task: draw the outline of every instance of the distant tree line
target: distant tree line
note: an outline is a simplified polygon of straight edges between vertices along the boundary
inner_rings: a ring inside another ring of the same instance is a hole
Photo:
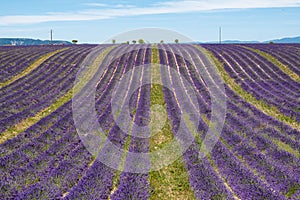
[[[137,44],[135,43],[141,44],[145,44],[145,41],[142,39],[137,40],[139,41],[133,40],[132,41],[131,40],[132,44]],[[177,44],[180,42],[178,41],[180,40],[176,39],[173,41]],[[125,42],[121,43],[123,44],[130,44],[130,41],[127,41]],[[112,43],[115,44],[116,44],[116,39],[112,39]],[[161,40],[160,43],[163,44],[164,42],[164,40]]]

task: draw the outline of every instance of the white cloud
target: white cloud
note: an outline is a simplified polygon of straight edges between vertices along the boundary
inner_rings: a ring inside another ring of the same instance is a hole
[[[151,5],[147,7],[136,7],[132,5],[119,4],[115,5],[111,5],[95,3],[85,4],[89,6],[99,7],[99,9],[90,10],[86,10],[70,13],[49,13],[45,15],[21,16],[23,15],[9,16],[0,16],[0,25],[30,24],[40,23],[44,22],[65,21],[74,21],[97,20],[119,17],[125,16],[129,16],[148,15],[155,14],[178,13],[188,12],[207,11],[229,9],[265,8],[286,7],[300,7],[300,0],[228,0],[227,1],[221,0],[181,0],[179,1],[169,1],[157,3]]]
[[[98,3],[85,3],[84,5],[88,6],[97,7],[108,7],[109,5],[108,4]]]
[[[163,7],[168,8],[169,11],[178,12],[204,11],[215,10],[230,9],[234,9],[257,8],[264,8],[287,7],[295,7],[300,6],[300,0],[245,0],[225,0],[227,1],[221,0],[183,0],[181,1],[170,1],[158,3],[155,5],[158,7]]]
[[[110,4],[96,3],[85,3],[84,5],[91,7],[95,7],[110,8],[132,8],[136,6],[129,4],[118,4],[114,5]]]
[[[133,8],[137,6],[132,5],[120,4],[118,4],[113,7],[118,8]]]

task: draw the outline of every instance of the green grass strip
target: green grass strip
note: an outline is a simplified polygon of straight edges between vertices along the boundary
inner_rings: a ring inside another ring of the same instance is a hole
[[[133,124],[131,124],[129,128],[129,132],[127,137],[123,148],[124,150],[124,152],[119,163],[118,169],[114,175],[112,182],[112,189],[108,198],[108,200],[111,200],[111,195],[117,190],[120,183],[121,178],[121,174],[123,173],[125,167],[127,155],[128,155],[131,139],[131,135],[130,133],[132,132]],[[134,114],[132,121],[133,123],[136,116],[136,114]],[[116,115],[116,119],[118,116],[120,115]]]
[[[150,199],[154,200],[161,199],[195,199],[193,191],[191,189],[189,182],[188,174],[184,166],[185,166],[182,157],[181,157],[174,162],[172,164],[157,171],[153,171],[149,172],[150,183],[152,190]],[[170,142],[174,138],[171,127],[171,123],[169,119],[167,119],[165,125],[160,131],[150,138],[150,152],[153,152],[161,148],[163,148],[166,143]],[[151,86],[150,103],[151,106],[158,105],[162,106],[166,109],[162,85],[158,84],[152,84]],[[161,83],[161,77],[160,72],[158,50],[156,46],[153,46],[152,51],[152,57],[151,78],[152,82]],[[158,161],[152,160],[156,163]]]
[[[79,92],[81,88],[83,88],[85,83],[87,83],[87,79],[82,80],[84,81],[79,81],[77,85],[75,87],[74,92],[72,87],[72,89],[71,89],[65,94],[48,107],[37,113],[35,116],[27,118],[0,134],[0,144],[4,143],[7,140],[15,137],[19,134],[23,132],[31,126],[38,122],[39,121],[43,118],[49,115],[73,98],[73,92],[77,93],[78,92]],[[92,77],[93,74],[90,72],[93,72],[97,70],[104,58],[115,46],[113,46],[106,49],[101,53],[99,55],[96,59],[92,65],[94,67],[92,67],[86,72],[87,78]]]
[[[13,77],[9,80],[5,82],[1,83],[0,84],[0,88],[1,88],[8,85],[17,80],[27,75],[37,68],[44,62],[52,56],[58,53],[66,50],[70,48],[64,48],[53,52],[51,52],[43,56],[37,60],[28,67],[25,70]]]
[[[246,101],[248,102],[266,114],[273,117],[278,120],[285,123],[294,128],[300,130],[300,124],[296,120],[281,113],[276,107],[268,105],[267,103],[261,100],[257,100],[254,96],[247,92],[238,84],[230,76],[226,71],[220,61],[209,51],[199,46],[195,45],[196,48],[207,55],[207,56],[215,65],[216,66],[219,73],[223,80],[232,90]]]
[[[275,144],[281,149],[285,151],[294,155],[295,157],[300,158],[300,152],[294,149],[289,145],[277,139],[272,138],[268,138],[272,140],[274,144]]]
[[[212,167],[216,173],[223,181],[224,186],[231,192],[236,200],[241,200],[233,190],[224,177],[223,177],[218,168],[215,164],[211,156],[210,152],[205,151],[206,147],[201,138],[203,134],[204,133],[200,133],[196,138],[196,144],[198,145],[200,149],[203,153],[207,153],[206,156]],[[211,122],[210,124],[210,119],[208,119],[206,115],[202,114],[201,117],[201,118],[204,122],[206,124],[210,127],[215,134],[216,132],[216,131],[213,124]],[[232,149],[220,135],[219,139],[226,147],[232,150]],[[221,193],[220,195],[222,195]]]
[[[240,45],[242,47],[256,53],[265,58],[269,61],[276,65],[278,67],[285,73],[288,75],[294,80],[298,82],[300,82],[300,75],[299,77],[296,73],[289,69],[289,67],[280,62],[278,59],[271,55],[263,51],[256,49]]]

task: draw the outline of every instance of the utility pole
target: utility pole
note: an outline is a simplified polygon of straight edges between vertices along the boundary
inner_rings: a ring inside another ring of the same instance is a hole
[[[52,46],[53,34],[53,30],[51,28],[50,33],[50,43]]]
[[[220,26],[219,28],[219,44],[223,43],[222,42],[222,30]]]

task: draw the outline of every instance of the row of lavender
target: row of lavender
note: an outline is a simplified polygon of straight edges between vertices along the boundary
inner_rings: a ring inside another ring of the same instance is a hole
[[[99,110],[103,109],[103,105],[108,105],[104,110],[104,114],[100,115],[99,121],[103,129],[107,130],[109,142],[107,140],[99,155],[105,156],[106,152],[111,146],[110,142],[120,149],[128,149],[135,152],[143,149],[147,149],[146,143],[142,143],[129,136],[133,130],[127,130],[130,132],[124,132],[118,125],[113,118],[111,109],[110,98],[108,98],[111,94],[115,84],[118,84],[117,80],[120,80],[126,73],[130,73],[131,78],[120,92],[122,97],[130,99],[129,103],[131,108],[131,115],[136,122],[141,118],[145,110],[145,102],[149,100],[147,97],[149,93],[149,89],[140,87],[136,93],[134,93],[132,97],[128,96],[128,90],[132,87],[136,86],[136,84],[141,85],[143,74],[140,76],[132,76],[137,73],[136,71],[136,66],[150,63],[151,49],[149,45],[142,45],[137,48],[132,48],[126,49],[126,46],[119,50],[121,53],[121,59],[117,61],[121,73],[120,77],[113,78],[105,89],[104,98],[96,107]],[[83,179],[79,182],[78,186],[71,191],[66,197],[68,199],[131,199],[138,199],[147,198],[148,194],[148,182],[146,174],[136,175],[138,174],[125,173],[125,172],[119,175],[116,170],[108,167],[102,163],[96,160],[95,163],[102,168],[98,167],[92,170],[87,180]],[[122,155],[114,155],[115,159],[112,161],[117,165],[121,165]],[[124,162],[128,162],[130,158],[126,158]],[[137,110],[135,115],[132,110]],[[120,180],[116,183],[114,183],[116,179]],[[121,106],[124,107],[124,101]],[[119,52],[115,52],[116,56]],[[98,91],[97,94],[101,94]],[[94,178],[96,175],[97,179]]]
[[[217,196],[226,196],[231,199],[234,194],[242,199],[262,199],[267,198],[284,199],[290,197],[297,199],[293,194],[299,189],[299,158],[289,153],[282,150],[274,143],[272,139],[276,139],[288,144],[298,151],[300,146],[299,142],[289,139],[291,135],[298,138],[299,131],[293,129],[264,114],[236,95],[225,85],[226,93],[228,100],[228,109],[225,124],[221,135],[221,139],[216,145],[210,155],[210,163],[207,159],[197,160],[198,146],[193,144],[184,155],[187,170],[189,171],[191,184],[195,192],[195,196],[200,199],[210,199]],[[173,46],[162,46],[159,48],[166,49],[167,53],[160,51],[161,63],[176,68],[180,70],[184,77],[189,78],[199,92],[199,98],[200,112],[209,118],[211,114],[200,111],[206,111],[210,109],[206,100],[208,94],[207,87],[200,81],[201,73],[196,76],[191,75],[198,72],[188,60],[184,62],[185,54],[189,54],[198,65],[195,66],[205,68],[209,71],[205,66],[210,66],[204,56],[192,46],[175,45]],[[166,98],[167,103],[172,108],[169,112],[174,121],[178,123],[178,120],[174,119],[176,115],[176,101],[171,98]],[[198,131],[206,133],[208,125],[201,121]],[[226,189],[224,182],[227,182],[231,190]],[[170,97],[169,92],[165,92],[166,97]],[[203,176],[203,174],[212,174],[209,176]],[[172,76],[165,80],[172,80]],[[207,188],[216,188],[212,190],[207,190]],[[199,64],[204,62],[204,67]],[[207,177],[214,177],[212,180]],[[199,177],[203,178],[199,182]],[[198,166],[194,164],[199,162]],[[178,126],[176,123],[173,127]],[[181,80],[173,80],[175,82]],[[176,87],[174,91],[176,94]],[[198,59],[202,60],[197,62]]]
[[[200,160],[199,157],[199,147],[195,140],[184,154],[183,157],[185,162],[185,166],[188,172],[191,186],[193,189],[195,197],[198,199],[228,198],[229,199],[233,197],[230,191],[227,190],[220,176],[214,171],[207,158]],[[162,65],[169,66],[183,75],[188,80],[192,78],[191,73],[196,78],[201,78],[194,72],[189,73],[189,69],[187,69],[187,62],[183,63],[185,56],[176,48],[180,46],[173,46],[159,45],[160,62]],[[172,128],[175,138],[180,139],[177,133],[181,116],[181,110],[178,108],[183,105],[178,105],[175,95],[180,89],[173,87],[171,91],[164,89],[164,94],[167,107],[168,115],[172,123]],[[162,79],[164,85],[173,85],[177,82],[182,83],[181,87],[185,87],[181,80],[173,79],[176,77],[170,77],[170,69],[161,68]],[[202,113],[209,112],[209,109],[205,110],[205,104],[209,103],[210,99],[207,93],[207,87],[202,87],[201,93],[205,96],[205,100],[198,98],[200,108],[194,108],[198,110]],[[198,132],[199,131],[207,132],[208,127],[201,118]],[[204,85],[196,85],[200,87]]]
[[[279,60],[281,62],[287,66],[293,71],[299,75],[300,77],[300,68],[299,70],[300,63],[299,59],[300,49],[300,45],[298,44],[272,44],[268,45],[258,44],[250,44],[246,46],[263,51],[273,56]]]
[[[115,171],[97,161],[93,161],[91,154],[86,150],[76,132],[72,118],[71,105],[70,101],[58,110],[49,116],[45,118],[17,137],[1,145],[1,168],[4,169],[1,175],[1,198],[20,198],[24,199],[41,198],[58,198],[64,196],[69,199],[95,198],[101,199],[109,196]],[[99,121],[104,130],[109,131],[108,137],[113,143],[121,148],[124,144],[128,135],[120,130],[113,122],[109,100],[107,97],[111,90],[117,82],[128,70],[133,68],[138,59],[144,62],[149,62],[150,49],[146,50],[131,52],[112,62],[107,68],[106,72],[98,86],[96,96],[97,100],[96,105],[99,116]],[[123,49],[128,47],[121,47],[111,52],[112,55]],[[148,55],[148,59],[143,59],[144,55]],[[46,131],[44,127],[50,127]]]
[[[37,68],[28,75],[23,77],[16,81],[0,89],[0,107],[1,111],[0,120],[0,133],[27,118],[33,116],[40,111],[49,106],[57,99],[65,94],[67,91],[71,89],[75,80],[76,74],[79,69],[81,63],[87,54],[91,51],[94,46],[83,46],[79,45],[77,46],[73,46],[68,49],[58,53],[52,56],[44,62]]]
[[[8,47],[2,46],[0,49],[1,56],[0,59],[0,81],[1,83],[6,81],[10,79],[15,75],[19,73],[25,69],[36,60],[46,54],[50,52],[58,50],[64,48],[61,46],[35,46],[29,47],[31,46],[25,47],[27,46],[21,47]]]
[[[72,151],[76,152],[78,148],[79,153],[83,153],[88,161],[89,156],[90,156],[81,143],[77,135],[72,121],[71,102],[68,102],[57,111],[42,120],[22,133],[17,137],[2,144],[1,153],[1,167],[7,170],[1,175],[2,185],[2,190],[1,194],[6,195],[9,197],[14,196],[25,187],[31,185],[35,188],[34,183],[40,181],[40,177],[47,177],[46,175],[50,172],[48,168],[56,168],[61,156],[72,155]],[[77,47],[71,51],[69,56],[76,53],[79,49],[81,53],[85,53],[91,50],[92,46],[85,47]],[[41,65],[39,71],[47,70],[48,65]],[[69,82],[69,87],[71,88],[74,82]],[[62,67],[62,72],[67,65],[66,63]],[[48,87],[47,82],[42,89]],[[73,73],[73,80],[75,77],[76,73]],[[30,79],[28,79],[28,86],[30,83]],[[27,76],[34,76],[33,73]],[[70,68],[75,66],[70,64]],[[76,71],[79,67],[78,65]]]
[[[300,94],[300,83],[294,80],[286,74],[277,66],[258,54],[251,51],[241,46],[233,45],[204,45],[203,47],[211,51],[218,60],[223,64],[226,71],[237,83],[241,84],[243,89],[253,95],[256,99],[266,101],[269,105],[277,107],[276,108],[285,115],[295,119],[300,123],[300,113],[298,112],[300,108],[299,100]],[[292,62],[293,58],[285,58],[290,62]],[[295,64],[293,68],[299,68],[299,65]],[[295,51],[292,55],[295,54],[299,56]],[[297,62],[298,58],[294,61]]]

